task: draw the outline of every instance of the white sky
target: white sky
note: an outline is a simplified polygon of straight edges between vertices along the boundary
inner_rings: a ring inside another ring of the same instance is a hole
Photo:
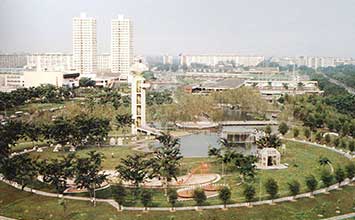
[[[71,18],[77,16],[83,11],[92,16],[97,18],[98,38],[98,49],[100,53],[110,52],[110,20],[118,14],[123,14],[132,19],[134,23],[134,30],[135,52],[139,54],[150,54],[169,53],[175,55],[179,53],[228,53],[259,54],[268,56],[291,55],[289,56],[308,55],[337,56],[355,56],[355,0],[185,0],[18,0],[0,0],[0,51],[5,52],[71,52]]]

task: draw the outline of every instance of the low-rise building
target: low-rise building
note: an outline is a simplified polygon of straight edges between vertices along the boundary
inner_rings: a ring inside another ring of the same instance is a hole
[[[321,94],[324,92],[319,89],[317,81],[312,81],[282,80],[270,81],[264,80],[248,80],[244,82],[244,85],[256,88],[260,91],[261,94],[266,100],[271,101],[276,100],[282,96],[286,94],[290,95],[313,94]]]
[[[214,66],[218,65],[222,63],[226,64],[228,63],[232,65],[239,66],[255,66],[264,61],[265,60],[264,56],[247,55],[225,54],[194,54],[190,55],[186,54],[181,54],[180,57],[180,64],[182,65],[191,66],[191,64],[201,64],[209,66]]]
[[[184,88],[186,93],[207,93],[226,90],[232,89],[236,89],[242,86],[243,86],[244,80],[240,79],[235,79],[231,78],[233,79],[225,79],[214,82],[207,82],[196,85],[187,86]]]
[[[28,88],[31,87],[36,87],[41,85],[48,84],[53,85],[59,87],[66,86],[71,87],[75,87],[79,85],[79,73],[68,73],[57,71],[24,71],[23,76],[24,87]]]

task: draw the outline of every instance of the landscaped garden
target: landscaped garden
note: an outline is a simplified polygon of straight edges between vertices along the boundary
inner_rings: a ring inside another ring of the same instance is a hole
[[[205,145],[203,155],[210,155],[205,157],[183,157],[181,148],[191,148],[188,142],[181,147],[179,137],[162,132],[156,138],[159,145],[151,144],[153,137],[133,136],[127,134],[132,121],[129,111],[129,104],[118,91],[104,90],[97,94],[83,95],[85,102],[68,100],[69,95],[62,100],[54,96],[55,106],[61,106],[65,101],[66,107],[42,112],[42,108],[50,107],[51,103],[36,103],[41,93],[32,98],[34,103],[26,105],[24,100],[12,105],[25,109],[37,109],[30,114],[2,124],[0,131],[3,138],[0,151],[1,172],[6,179],[17,183],[23,188],[28,187],[41,191],[87,198],[87,202],[43,197],[25,192],[21,192],[0,182],[0,191],[5,197],[0,200],[0,215],[21,218],[42,218],[46,216],[52,219],[83,219],[94,216],[98,219],[135,219],[139,218],[164,219],[168,218],[179,219],[190,217],[218,219],[219,217],[244,219],[265,219],[262,213],[271,208],[264,205],[252,209],[240,208],[228,211],[180,212],[170,214],[163,212],[144,214],[134,211],[119,213],[107,203],[96,202],[96,199],[109,199],[117,202],[119,208],[126,207],[176,207],[217,205],[259,201],[297,195],[306,192],[310,192],[342,182],[355,176],[355,166],[349,159],[340,154],[329,149],[295,141],[283,139],[269,127],[259,128],[253,141],[258,152],[263,150],[278,153],[280,162],[275,160],[276,156],[266,155],[266,163],[261,166],[261,155],[242,153],[236,149],[251,147],[251,142],[240,147],[223,138],[213,146],[197,140],[197,145]],[[276,108],[263,101],[260,107],[249,101],[262,99],[253,89],[244,88],[237,90],[223,92],[204,97],[197,97],[178,93],[177,102],[172,102],[171,93],[151,94],[150,120],[162,123],[174,123],[178,121],[210,118],[213,122],[223,120],[223,109],[214,106],[232,105],[265,120],[266,112]],[[337,113],[334,109],[323,104],[322,99],[307,96],[293,99],[288,97],[283,101],[285,112],[292,113],[294,117],[289,123],[280,123],[278,131],[287,138],[306,139],[325,144],[336,142],[333,136],[329,142],[323,132],[330,132],[329,121],[312,120],[312,117],[327,117],[313,112],[318,110],[309,102],[315,102],[320,109],[330,115],[335,115],[339,121],[346,120],[345,116]],[[283,203],[278,206],[287,211],[283,214],[275,209],[267,216],[286,216],[290,219],[311,219],[318,215],[330,216],[337,211],[347,212],[351,210],[353,187],[347,187],[343,190],[338,192],[331,191],[331,195],[317,195],[315,199],[302,199],[302,203]],[[340,146],[344,139],[351,152],[351,131],[345,127],[337,128],[341,133]],[[175,128],[170,134],[197,135],[196,131],[182,130]],[[336,201],[343,197],[346,205]],[[121,144],[111,144],[112,137],[114,142],[121,140]],[[33,208],[26,207],[32,200]],[[89,201],[98,206],[93,208]],[[296,103],[303,108],[295,108]],[[241,132],[251,132],[243,128]],[[297,128],[301,134],[295,135]],[[56,88],[43,88],[51,91]],[[224,129],[221,125],[218,132]],[[148,142],[148,146],[140,145]]]

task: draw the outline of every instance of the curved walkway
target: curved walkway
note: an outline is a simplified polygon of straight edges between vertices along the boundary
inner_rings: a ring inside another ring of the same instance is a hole
[[[243,207],[248,207],[251,205],[255,206],[276,203],[292,201],[295,199],[304,198],[309,198],[312,194],[309,192],[307,193],[300,194],[294,197],[290,196],[276,199],[272,200],[266,200],[253,202],[247,203],[249,202],[230,204],[227,205],[228,208]],[[309,144],[313,146],[325,148],[331,150],[344,156],[351,160],[354,157],[350,154],[337,149],[318,144],[312,143],[307,141],[282,138],[286,140]],[[58,197],[58,194],[46,192],[25,187],[23,191],[31,192],[38,195],[50,197]],[[317,190],[313,192],[313,195],[321,194],[326,193],[329,191],[339,189],[339,184],[335,184],[329,187]],[[112,199],[96,199],[97,202],[104,202],[109,204],[118,210],[119,206],[118,203]],[[86,201],[92,201],[91,198],[85,197],[72,196],[64,195],[63,197],[67,199]],[[0,180],[16,188],[21,189],[21,186],[17,183],[6,180],[0,175]],[[222,209],[224,205],[212,205],[210,206],[199,206],[198,209]],[[189,206],[185,207],[177,207],[176,210],[178,211],[197,210],[197,206]],[[170,211],[172,208],[164,207],[152,207],[148,210],[155,211]],[[139,211],[143,211],[145,207],[122,207],[123,210]],[[340,186],[345,186],[352,182],[348,179],[341,183]]]
[[[354,217],[355,217],[355,213],[349,213],[347,214],[346,214],[338,216],[332,217],[331,217],[323,220],[341,220],[348,219]]]

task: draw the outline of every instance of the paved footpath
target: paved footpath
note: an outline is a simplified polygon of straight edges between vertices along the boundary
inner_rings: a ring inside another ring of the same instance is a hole
[[[0,220],[17,220],[15,219],[2,216],[0,216]]]
[[[341,220],[348,219],[354,217],[355,217],[355,213],[351,213],[343,215],[342,215],[329,218],[323,220]]]

